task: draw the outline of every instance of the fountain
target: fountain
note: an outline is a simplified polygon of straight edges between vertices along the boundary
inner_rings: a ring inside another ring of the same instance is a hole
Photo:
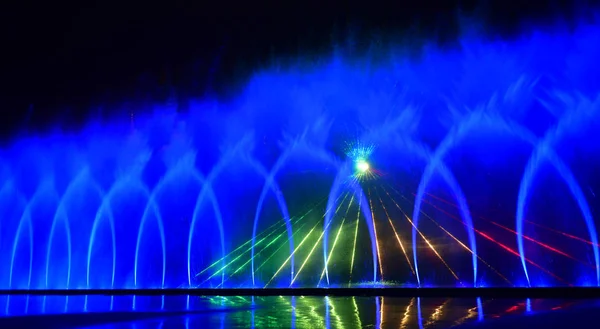
[[[542,33],[504,43],[463,40],[463,51],[427,49],[421,58],[408,61],[390,49],[390,60],[358,61],[339,52],[329,65],[273,70],[257,74],[235,101],[190,100],[189,113],[176,113],[168,105],[158,104],[154,113],[140,105],[130,122],[94,123],[78,132],[22,138],[0,152],[0,289],[98,289],[370,287],[600,286],[600,256],[597,227],[599,177],[591,169],[598,165],[599,90],[590,80],[593,51],[560,47],[549,55],[543,48],[555,43],[591,43],[600,28],[593,26],[562,34]],[[76,309],[79,302],[87,308],[89,299],[64,298],[59,303],[43,302],[44,307]],[[564,191],[571,199],[540,207],[540,197]],[[559,182],[542,190],[544,165],[549,165]],[[327,324],[335,319],[335,308],[325,299]],[[541,54],[551,57],[546,61],[535,62]],[[472,81],[483,73],[486,81]],[[483,314],[480,298],[475,307]],[[375,300],[383,308],[384,300]]]

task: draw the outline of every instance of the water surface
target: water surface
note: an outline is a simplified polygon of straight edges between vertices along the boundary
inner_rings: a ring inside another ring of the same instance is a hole
[[[537,316],[551,313],[578,312],[600,304],[596,301],[532,299],[521,300],[499,299],[451,299],[372,297],[206,297],[170,296],[147,297],[137,296],[69,296],[3,296],[1,300],[4,306],[4,315],[0,320],[0,328],[134,328],[140,329],[147,328],[440,328],[481,326],[494,325],[500,321],[523,323],[523,319],[529,318],[534,321]]]

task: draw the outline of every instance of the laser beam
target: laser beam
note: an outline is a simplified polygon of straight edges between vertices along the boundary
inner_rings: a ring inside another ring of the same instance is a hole
[[[455,279],[460,282],[460,280],[458,276],[441,256],[439,253],[420,230],[416,227],[411,219],[391,196],[385,188],[384,191],[392,201],[395,205],[402,213],[406,219],[415,229],[419,235],[420,235],[427,245],[448,270]]]
[[[279,268],[272,277],[267,283],[264,287],[265,288],[270,284],[279,273],[287,264],[291,258],[299,249],[306,241],[307,239],[311,234],[320,222],[316,222],[318,223],[312,228],[311,229],[305,237],[293,251],[290,255],[285,261]],[[336,214],[339,209],[341,205],[345,200],[347,196],[347,194],[346,194],[343,199],[339,206],[335,209],[334,215]],[[296,278],[298,274],[301,271],[304,266],[306,262],[306,259],[305,262],[301,267],[300,269],[296,274]],[[323,216],[323,219],[330,210],[331,209],[327,209]],[[293,282],[295,280],[292,280],[292,284]]]
[[[354,200],[354,195],[352,195],[352,197],[348,205],[348,207],[344,216],[341,223],[335,238],[333,244],[332,248],[327,258],[325,266],[320,276],[319,282],[318,282],[317,286],[319,286],[325,274],[327,267],[328,269],[329,262],[331,259],[339,238],[345,222],[346,218],[347,217],[352,204]]]
[[[391,227],[402,252],[403,253],[413,275],[417,275],[416,274],[408,255],[397,231],[396,230],[395,226],[392,221],[390,216],[381,197],[378,192],[378,198],[381,204],[385,214]],[[377,193],[377,188],[376,191]]]
[[[313,246],[304,261],[300,268],[293,279],[290,284],[290,288],[291,287],[310,258],[314,252],[316,248],[321,241],[327,229],[331,224],[334,220],[331,220],[320,235],[317,241]],[[346,197],[344,197],[344,200],[339,204],[334,213],[334,217],[336,215],[339,210],[345,200]],[[313,231],[311,230],[312,231],[308,233],[310,234]]]

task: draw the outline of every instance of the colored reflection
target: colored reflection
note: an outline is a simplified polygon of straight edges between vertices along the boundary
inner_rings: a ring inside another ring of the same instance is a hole
[[[66,326],[80,328],[122,328],[128,324],[139,328],[176,327],[195,328],[199,327],[212,328],[404,328],[441,328],[458,327],[471,323],[493,321],[508,316],[522,316],[527,317],[559,311],[564,312],[583,310],[591,306],[598,305],[598,301],[531,300],[488,300],[480,298],[466,299],[369,297],[304,297],[300,296],[286,297],[191,297],[188,305],[188,296],[158,296],[154,297],[140,296],[137,311],[130,311],[130,296],[114,296],[114,310],[110,310],[110,296],[89,296],[88,305],[94,312],[83,312],[84,298],[79,296],[70,297],[70,312],[52,311],[43,311],[43,298],[39,296],[11,296],[12,302],[8,313],[0,319],[0,328],[27,327],[43,327],[50,322],[58,327]],[[51,305],[57,298],[48,295],[47,300]],[[7,297],[3,296],[1,300],[5,304]]]

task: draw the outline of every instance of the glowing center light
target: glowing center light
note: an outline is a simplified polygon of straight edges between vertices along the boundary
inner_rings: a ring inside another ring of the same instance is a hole
[[[361,173],[365,173],[369,171],[370,168],[369,163],[364,160],[358,160],[356,163],[356,167],[357,171]]]

